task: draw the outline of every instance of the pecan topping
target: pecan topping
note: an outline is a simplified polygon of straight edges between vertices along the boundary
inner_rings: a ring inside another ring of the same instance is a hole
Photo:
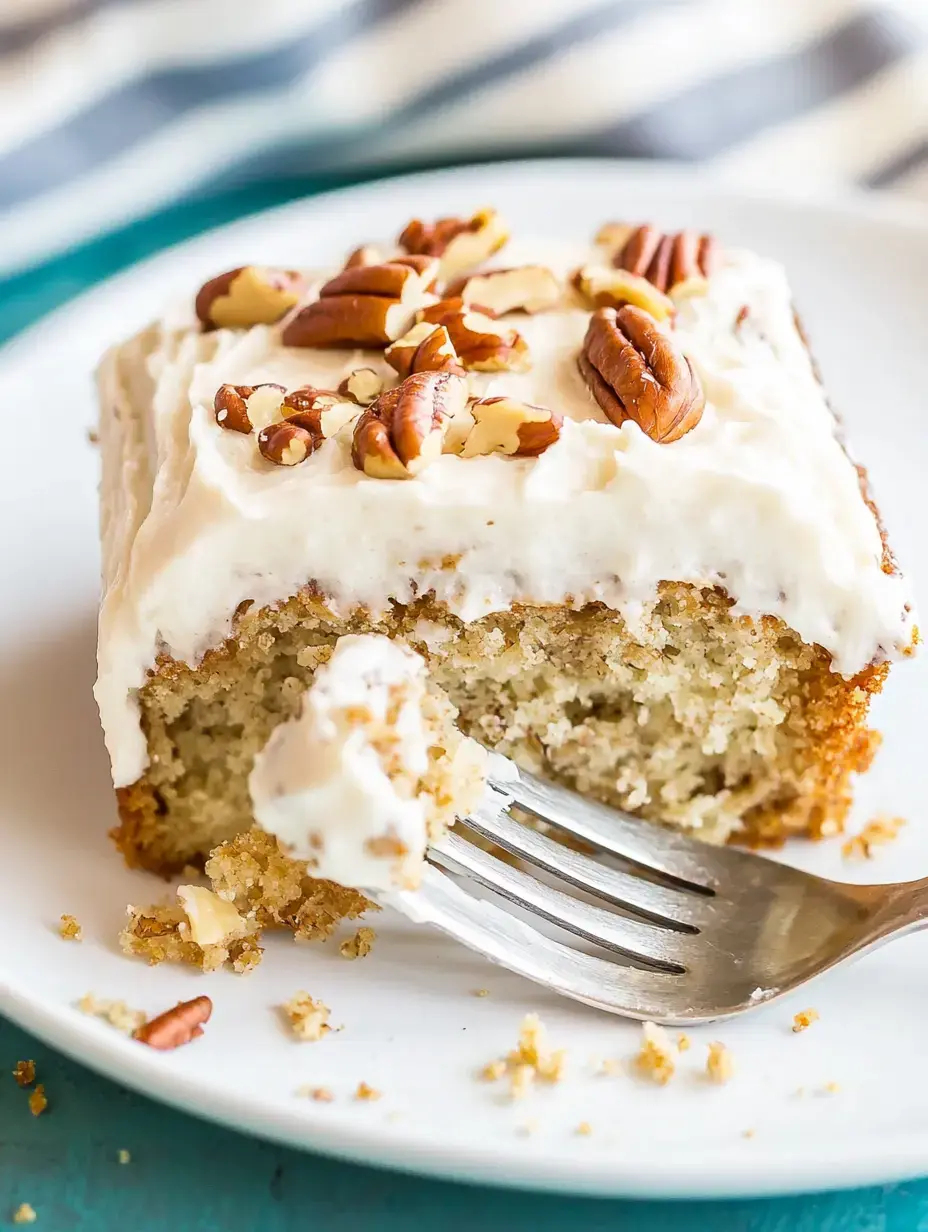
[[[429,225],[416,218],[408,224],[399,237],[398,243],[407,253],[427,255],[441,258],[440,277],[448,280],[480,265],[503,246],[509,238],[508,227],[494,209],[482,209],[469,219],[455,218],[443,218]]]
[[[343,397],[352,400],[361,405],[368,405],[375,400],[383,390],[384,381],[373,368],[364,367],[355,370],[339,384],[337,392]]]
[[[404,334],[413,322],[417,310],[430,301],[427,288],[434,284],[438,265],[437,260],[425,258],[400,258],[377,265],[357,265],[345,269],[322,286],[318,299],[304,307],[286,326],[283,332],[284,345],[300,347],[357,346],[382,347]]]
[[[633,419],[646,434],[658,443],[672,443],[698,425],[704,406],[703,391],[689,361],[648,314],[628,304],[620,309],[601,308],[592,316],[578,361],[581,372],[597,402],[612,422],[618,425],[629,419]]]
[[[356,418],[359,413],[359,404],[352,399],[343,398],[340,394],[305,386],[291,391],[283,400],[283,409],[286,421],[304,428],[318,438],[317,445],[333,436],[346,424]]]
[[[255,266],[245,266],[229,271],[210,280],[202,286],[195,299],[195,312],[205,329],[224,328],[248,328],[255,325],[275,323],[296,305],[303,291],[303,280],[298,272]]]
[[[520,267],[491,270],[462,279],[447,288],[445,294],[446,298],[460,296],[464,304],[492,316],[500,316],[517,310],[532,314],[554,307],[561,298],[561,286],[551,269],[540,265],[526,265]]]
[[[499,453],[511,456],[529,457],[541,454],[559,438],[563,418],[551,410],[501,396],[475,400],[470,403],[469,409],[475,424],[464,441],[462,456],[467,457]]]
[[[712,236],[685,230],[675,234],[665,233],[648,224],[636,227],[613,257],[614,266],[645,278],[665,293],[679,283],[698,276],[708,278],[713,271],[717,252],[716,242]]]
[[[280,466],[291,466],[300,464],[308,458],[322,442],[321,436],[317,436],[310,428],[292,420],[288,419],[268,426],[259,432],[257,438],[258,449],[266,460]]]
[[[202,995],[191,1000],[180,1003],[137,1028],[133,1033],[135,1039],[151,1047],[161,1050],[171,1050],[189,1042],[203,1034],[202,1027],[210,1018],[212,1011],[212,1002],[208,996]]]
[[[481,371],[526,371],[530,365],[528,346],[522,335],[510,327],[503,325],[486,315],[467,308],[460,298],[450,298],[438,302],[420,311],[418,315],[418,322],[444,326],[454,349],[465,369]]]
[[[675,310],[673,301],[648,280],[625,270],[606,266],[584,266],[575,273],[572,280],[575,287],[593,307],[619,307],[629,303],[641,308],[657,320],[667,320]]]
[[[256,425],[260,428],[280,417],[280,409],[285,391],[284,387],[273,383],[265,383],[257,386],[239,386],[227,384],[220,387],[214,398],[214,410],[217,423],[223,428],[245,434],[250,434]]]
[[[419,473],[441,454],[446,434],[453,418],[466,408],[467,386],[463,377],[447,372],[419,372],[407,377],[401,384],[385,392],[362,414],[355,427],[352,454],[354,466],[370,477],[388,479],[408,479]]]
[[[448,371],[462,375],[464,370],[445,326],[426,321],[418,323],[405,335],[390,346],[384,353],[385,359],[403,379],[412,373],[426,371]]]
[[[350,253],[345,262],[344,269],[349,269],[379,264],[387,260],[386,256],[375,245],[365,244],[357,247]]]

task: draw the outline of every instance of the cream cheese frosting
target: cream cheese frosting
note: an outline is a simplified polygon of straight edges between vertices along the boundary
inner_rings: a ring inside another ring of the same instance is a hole
[[[117,787],[135,781],[148,763],[135,695],[160,652],[191,664],[229,635],[236,606],[248,598],[260,606],[285,599],[312,580],[337,612],[363,605],[374,611],[430,590],[465,622],[520,602],[604,602],[632,623],[663,580],[721,586],[742,614],[779,617],[805,640],[830,652],[834,671],[851,676],[873,661],[898,658],[912,642],[910,593],[902,575],[882,571],[882,540],[794,319],[791,291],[782,267],[747,251],[727,251],[702,293],[679,296],[673,335],[701,378],[707,405],[698,426],[671,445],[654,443],[633,421],[616,428],[598,409],[576,367],[590,312],[568,301],[552,311],[505,318],[526,337],[533,361],[527,373],[470,374],[475,394],[508,396],[551,408],[565,417],[560,439],[537,458],[443,456],[408,482],[368,478],[352,465],[350,426],[297,467],[276,467],[259,457],[253,438],[217,427],[212,400],[221,383],[332,387],[362,365],[396,379],[379,352],[283,348],[278,326],[202,334],[191,321],[169,318],[106,356],[100,374],[105,464],[103,494],[104,590],[96,693]],[[507,246],[504,263],[542,262],[561,274],[592,259],[590,252],[524,241]]]
[[[256,819],[266,831],[276,836],[293,857],[308,861],[315,876],[371,891],[417,886],[428,837],[429,801],[417,786],[428,770],[431,739],[423,711],[426,689],[426,671],[423,657],[381,635],[347,635],[340,638],[329,661],[318,669],[303,696],[299,715],[277,726],[256,758],[248,783]]]

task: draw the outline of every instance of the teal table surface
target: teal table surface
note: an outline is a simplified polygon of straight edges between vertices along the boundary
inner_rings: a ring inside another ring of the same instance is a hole
[[[836,1194],[753,1201],[690,1203],[630,1202],[530,1194],[445,1183],[355,1166],[267,1144],[189,1117],[124,1090],[67,1059],[0,1018],[0,1105],[0,1227],[12,1225],[13,1211],[23,1202],[36,1209],[36,1232],[162,1232],[274,1232],[318,1228],[327,1232],[485,1229],[540,1232],[618,1230],[630,1232],[901,1232],[928,1231],[928,1181]],[[255,210],[335,185],[335,180],[247,185],[226,194],[188,201],[50,261],[43,268],[0,281],[0,338],[5,339],[98,281],[172,243]],[[50,1101],[46,1113],[34,1119],[10,1072],[18,1059],[35,1058]],[[129,1151],[130,1162],[119,1163],[119,1151]]]

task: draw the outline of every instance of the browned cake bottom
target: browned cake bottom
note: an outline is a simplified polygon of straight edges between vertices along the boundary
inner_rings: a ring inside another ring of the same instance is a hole
[[[466,625],[427,597],[376,620],[359,611],[349,619],[337,619],[309,588],[280,606],[239,611],[233,636],[195,667],[163,659],[139,694],[151,762],[143,777],[117,792],[120,821],[112,835],[128,863],[165,874],[204,860],[212,849],[253,826],[247,784],[252,761],[276,724],[296,713],[302,691],[343,633],[375,632],[403,638],[426,657],[433,680],[449,693],[464,731],[527,766],[600,799],[718,843],[732,838],[771,843],[796,832],[818,836],[839,831],[850,802],[850,775],[867,769],[879,738],[864,725],[870,696],[881,689],[887,666],[869,667],[850,680],[834,674],[827,653],[804,643],[782,621],[731,616],[729,599],[717,592],[669,582],[632,629],[612,610],[597,604],[580,608],[521,606]]]

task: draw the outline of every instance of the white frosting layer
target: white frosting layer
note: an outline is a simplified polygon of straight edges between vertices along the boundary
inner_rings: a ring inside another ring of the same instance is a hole
[[[350,462],[350,428],[296,468],[274,467],[259,456],[253,438],[218,428],[211,404],[219,384],[273,382],[331,388],[362,363],[388,373],[379,353],[283,349],[273,327],[206,335],[174,326],[111,353],[101,370],[105,459],[103,493],[105,595],[101,616],[97,695],[117,786],[135,781],[148,760],[134,696],[159,650],[191,663],[229,634],[235,606],[247,598],[259,605],[286,598],[312,579],[342,612],[359,603],[376,610],[431,589],[466,621],[520,602],[604,601],[631,621],[664,579],[723,586],[744,614],[779,616],[805,639],[832,652],[834,669],[850,676],[875,659],[896,658],[911,640],[906,582],[881,570],[882,543],[794,322],[790,291],[782,268],[748,252],[730,252],[702,295],[680,299],[674,334],[701,377],[708,402],[700,424],[677,443],[657,445],[631,422],[618,429],[603,419],[574,362],[589,316],[577,307],[510,319],[529,341],[534,364],[528,373],[478,376],[476,387],[554,408],[567,419],[558,442],[537,459],[441,457],[413,481],[366,478]],[[534,259],[565,270],[590,258],[586,250],[555,254],[541,245],[511,245],[503,255],[507,266]]]
[[[428,769],[430,740],[421,707],[425,696],[425,665],[421,656],[381,635],[342,636],[327,664],[319,668],[303,697],[300,715],[277,726],[256,758],[249,782],[255,818],[266,831],[277,836],[295,858],[309,861],[314,875],[366,890],[409,887],[417,883],[427,841],[427,802],[416,793],[416,783]]]

